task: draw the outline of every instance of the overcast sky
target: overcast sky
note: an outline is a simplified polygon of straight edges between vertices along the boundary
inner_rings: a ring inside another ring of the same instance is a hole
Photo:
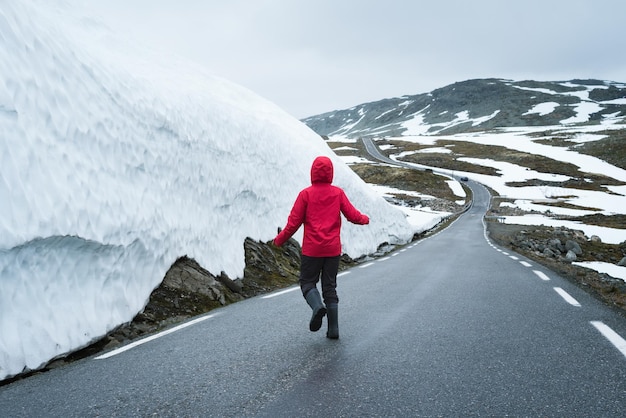
[[[592,78],[626,82],[626,0],[430,0],[148,0],[74,0],[82,3],[104,19],[112,29],[138,41],[197,62],[212,73],[244,86],[275,103],[298,119],[381,99],[428,92],[455,82],[475,78],[533,79],[546,81]]]

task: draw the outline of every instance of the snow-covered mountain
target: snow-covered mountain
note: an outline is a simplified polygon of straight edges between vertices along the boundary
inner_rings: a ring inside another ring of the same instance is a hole
[[[39,366],[51,359],[90,343],[122,323],[128,322],[140,311],[173,262],[180,256],[189,255],[210,271],[240,278],[244,267],[244,238],[268,241],[285,222],[298,191],[309,184],[310,165],[316,155],[328,155],[335,163],[335,184],[344,188],[354,205],[372,218],[369,227],[354,227],[346,222],[343,231],[344,252],[354,257],[374,252],[382,242],[403,243],[422,227],[410,224],[404,214],[379,196],[338,159],[316,133],[274,105],[245,89],[204,73],[201,69],[172,57],[159,57],[120,39],[92,17],[80,16],[65,3],[26,0],[2,3],[0,15],[0,380]]]
[[[494,128],[591,124],[609,120],[619,123],[626,123],[626,84],[610,81],[588,80],[573,80],[565,82],[519,81],[496,79],[479,79],[460,82],[424,94],[410,95],[363,104],[344,110],[338,110],[306,118],[304,122],[320,135],[350,138],[369,137],[375,138],[400,136],[409,131],[413,135],[422,134],[445,135],[489,130]]]

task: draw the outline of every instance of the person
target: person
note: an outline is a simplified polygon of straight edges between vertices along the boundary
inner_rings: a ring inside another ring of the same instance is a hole
[[[355,208],[340,187],[332,185],[334,170],[331,160],[325,156],[319,156],[313,161],[310,173],[311,185],[300,191],[292,208],[286,225],[273,240],[274,245],[281,247],[304,223],[304,232],[301,250],[301,265],[299,283],[304,298],[313,311],[309,325],[310,331],[318,331],[321,327],[324,315],[328,315],[328,328],[326,336],[332,339],[339,339],[338,322],[338,298],[336,290],[336,278],[339,267],[341,248],[340,230],[342,213],[351,223],[365,225],[369,223],[369,217]],[[317,288],[320,277],[324,304]]]

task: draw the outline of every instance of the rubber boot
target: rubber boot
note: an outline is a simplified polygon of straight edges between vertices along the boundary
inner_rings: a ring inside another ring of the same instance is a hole
[[[331,339],[339,339],[338,322],[338,304],[334,303],[334,304],[327,304],[327,310],[328,330],[326,336]]]
[[[313,311],[309,326],[310,330],[314,332],[318,331],[321,327],[323,318],[326,314],[327,310],[322,302],[321,297],[316,287],[308,292],[305,297],[307,302]]]

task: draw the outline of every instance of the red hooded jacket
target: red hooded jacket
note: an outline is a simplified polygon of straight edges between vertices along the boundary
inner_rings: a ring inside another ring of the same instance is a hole
[[[357,210],[350,202],[342,189],[331,184],[333,179],[334,172],[331,160],[327,157],[323,156],[315,158],[311,168],[311,185],[300,192],[289,215],[287,225],[274,239],[274,245],[282,246],[304,223],[304,234],[302,246],[302,254],[311,257],[332,257],[341,255],[341,242],[340,238],[341,220],[341,212],[349,222],[357,224],[369,224],[369,218]]]

